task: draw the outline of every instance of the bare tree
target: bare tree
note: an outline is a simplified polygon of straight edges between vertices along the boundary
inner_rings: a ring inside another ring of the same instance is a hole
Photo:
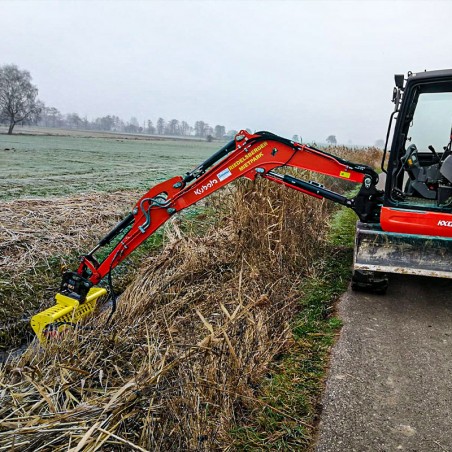
[[[185,121],[182,121],[180,126],[181,134],[184,136],[189,135],[190,133],[191,128],[189,124]]]
[[[66,126],[72,129],[80,129],[83,122],[79,115],[76,113],[70,113],[66,115]]]
[[[238,132],[237,130],[233,129],[229,130],[226,134],[226,136],[227,138],[232,140]]]
[[[170,135],[177,136],[175,135],[180,135],[180,130],[179,121],[176,119],[172,119],[172,120],[168,122],[166,127],[165,134]]]
[[[203,121],[196,121],[194,127],[195,132],[195,136],[200,137],[207,137],[207,135],[212,135],[213,137],[214,132],[212,127],[207,123]]]
[[[53,107],[47,107],[43,106],[40,116],[40,125],[47,127],[61,127],[63,123],[63,116],[57,108]]]
[[[156,130],[151,120],[148,120],[147,122],[147,126],[146,130],[148,134],[155,134]]]
[[[163,118],[159,117],[157,121],[157,127],[156,125],[157,130],[157,134],[162,135],[164,135],[163,134],[165,130],[165,121]]]
[[[215,134],[215,138],[220,139],[222,139],[226,132],[225,130],[225,126],[220,125],[216,125],[214,130]]]
[[[22,122],[27,122],[36,120],[39,116],[41,108],[37,100],[38,88],[31,83],[32,78],[29,72],[25,70],[21,70],[15,65],[5,65],[0,67],[0,119],[8,121],[9,125],[8,134],[12,134],[15,125]]]
[[[200,137],[205,137],[206,135],[206,126],[209,126],[203,121],[196,121],[194,126],[195,132],[195,136]]]
[[[326,139],[326,140],[330,145],[334,145],[337,144],[337,140],[335,135],[329,135]]]
[[[97,130],[101,130],[110,131],[114,129],[115,123],[115,116],[112,116],[108,115],[103,117],[97,118],[93,121],[92,126]]]

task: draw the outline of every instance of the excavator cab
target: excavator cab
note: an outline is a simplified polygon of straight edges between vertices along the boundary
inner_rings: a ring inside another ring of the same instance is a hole
[[[358,222],[356,238],[354,273],[352,285],[355,289],[368,288],[384,293],[387,286],[387,273],[402,273],[451,278],[452,246],[452,70],[424,72],[417,74],[409,73],[406,80],[400,75],[396,76],[393,100],[395,108],[390,121],[382,164],[382,171],[386,173],[385,194],[378,224],[363,224]],[[395,119],[392,142],[389,153],[387,152],[393,119]]]
[[[412,92],[402,130],[398,141],[395,145],[394,153],[399,154],[392,163],[392,178],[389,179],[390,185],[388,193],[392,202],[407,206],[435,209],[441,211],[450,212],[452,203],[452,160],[451,156],[452,82],[444,81],[440,83],[420,83]]]

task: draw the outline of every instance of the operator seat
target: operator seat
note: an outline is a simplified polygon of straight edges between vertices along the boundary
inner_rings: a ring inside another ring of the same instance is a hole
[[[437,190],[429,188],[427,184],[428,181],[437,183],[439,176],[439,164],[435,164],[425,167],[421,166],[419,159],[417,148],[415,144],[411,144],[407,149],[405,154],[401,159],[403,167],[408,174],[410,179],[407,182],[405,191],[409,194],[432,200],[437,200]]]

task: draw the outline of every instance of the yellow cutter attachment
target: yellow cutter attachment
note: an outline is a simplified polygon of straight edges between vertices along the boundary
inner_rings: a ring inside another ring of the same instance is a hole
[[[89,291],[85,301],[82,303],[74,299],[59,293],[56,296],[56,305],[32,317],[31,321],[31,325],[40,342],[45,343],[48,337],[56,336],[69,326],[73,326],[79,321],[92,313],[96,305],[97,299],[107,293],[106,289],[97,287],[92,287]]]

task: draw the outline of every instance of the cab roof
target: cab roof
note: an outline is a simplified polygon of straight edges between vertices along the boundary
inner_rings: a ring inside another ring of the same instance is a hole
[[[409,73],[408,80],[408,81],[412,80],[421,81],[425,79],[435,79],[452,78],[452,69],[444,69],[442,70],[438,70],[426,71],[414,73]]]

